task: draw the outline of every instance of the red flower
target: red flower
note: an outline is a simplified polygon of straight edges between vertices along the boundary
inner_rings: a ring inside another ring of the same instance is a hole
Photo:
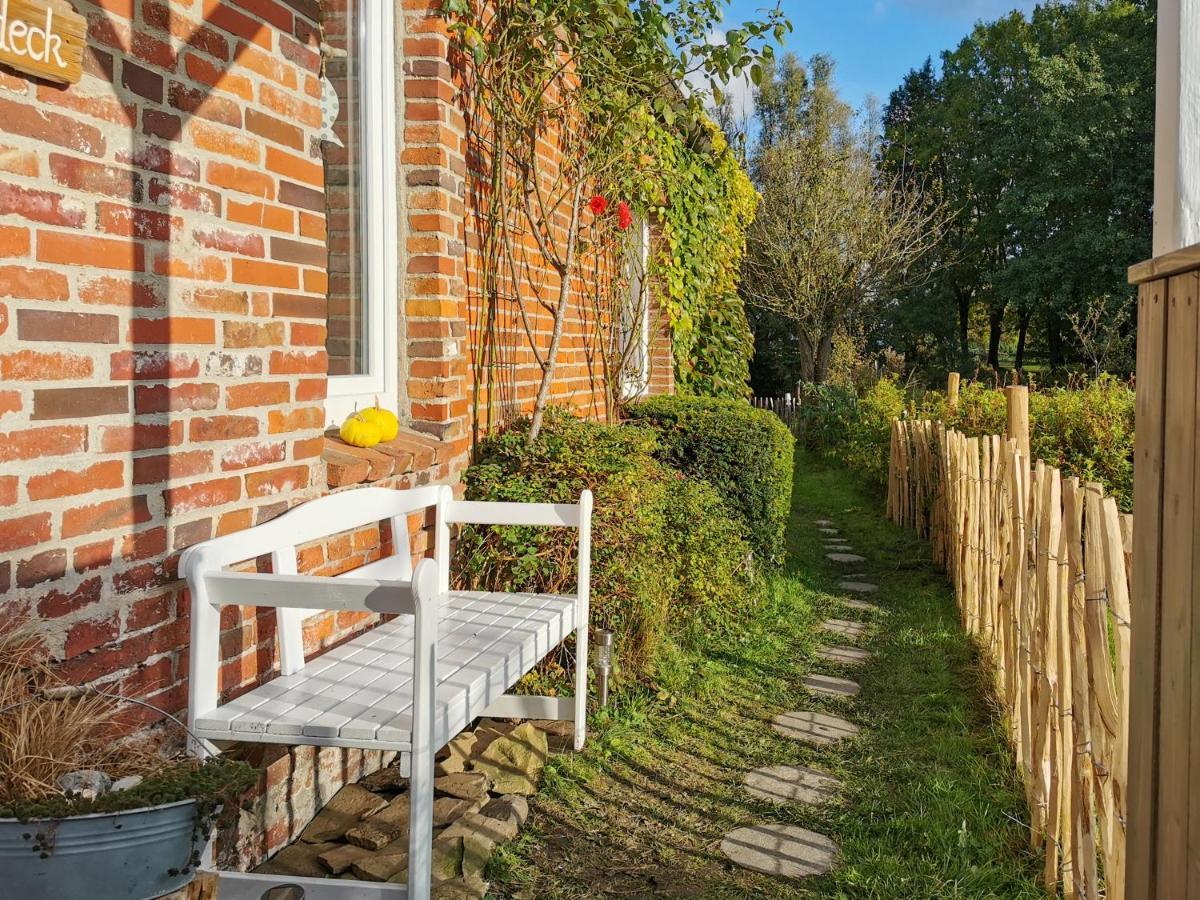
[[[620,201],[617,207],[617,213],[618,225],[621,230],[627,230],[631,225],[633,221],[633,216],[630,207],[626,201]]]
[[[608,205],[607,199],[599,194],[591,198],[589,202],[590,209],[593,215],[598,216],[603,215],[607,209]]]

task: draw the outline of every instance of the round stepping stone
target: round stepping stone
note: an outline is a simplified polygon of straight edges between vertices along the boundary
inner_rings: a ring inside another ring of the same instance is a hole
[[[814,524],[821,527],[832,527],[835,523],[831,520],[822,518],[814,520]]]
[[[835,562],[846,564],[854,564],[866,562],[866,558],[852,553],[840,552],[831,552],[826,554],[828,559]]]
[[[836,535],[840,534],[839,529],[827,527],[823,527],[819,529],[820,533],[827,535]]]
[[[846,606],[853,610],[870,613],[876,613],[880,611],[880,608],[874,605],[858,599],[847,599],[843,601]]]
[[[757,769],[747,773],[743,780],[747,793],[757,798],[778,804],[798,803],[816,806],[834,801],[841,786],[838,780],[821,771],[804,767],[779,765]]]
[[[839,847],[827,837],[797,826],[772,824],[763,824],[739,828],[727,835],[721,843],[721,852],[739,866],[762,873],[796,879],[826,874],[832,871],[840,853]]]
[[[877,585],[870,583],[858,581],[844,581],[839,583],[839,589],[853,593],[867,594],[874,593],[879,589]]]
[[[843,739],[856,736],[859,732],[858,727],[842,718],[824,713],[805,711],[797,711],[778,715],[772,719],[772,726],[778,733],[795,740],[819,746],[827,746],[832,745]]]
[[[822,630],[845,637],[856,638],[863,636],[867,630],[867,626],[863,623],[849,620],[839,619],[830,619],[821,623]]]
[[[817,649],[816,654],[818,658],[828,662],[849,666],[858,665],[870,659],[872,654],[868,651],[853,647],[832,645],[834,646],[823,646]]]
[[[845,698],[857,696],[860,691],[860,687],[856,682],[827,675],[815,674],[802,678],[802,684],[811,692],[820,695]]]
[[[846,553],[852,553],[854,549],[851,545],[845,544],[838,544],[836,545],[827,545],[826,549],[831,552]]]
[[[865,579],[870,577],[869,573],[855,573],[846,575],[846,579],[854,580],[859,579],[857,580]]]

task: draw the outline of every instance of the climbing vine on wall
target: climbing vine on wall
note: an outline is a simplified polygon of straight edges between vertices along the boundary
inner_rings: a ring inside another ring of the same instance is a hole
[[[641,131],[645,137],[646,159],[633,178],[632,191],[659,225],[660,239],[652,258],[652,272],[671,325],[675,357],[676,384],[683,393],[730,397],[745,397],[753,343],[738,285],[746,234],[757,207],[758,194],[730,148],[721,130],[706,117],[686,134],[643,109]]]

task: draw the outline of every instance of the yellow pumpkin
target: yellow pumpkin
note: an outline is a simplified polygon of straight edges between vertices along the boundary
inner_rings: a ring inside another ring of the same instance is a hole
[[[397,416],[389,410],[380,407],[376,405],[363,410],[358,414],[363,418],[377,425],[380,429],[382,441],[391,441],[397,437],[399,429],[399,422]]]
[[[339,434],[343,441],[350,445],[365,448],[371,447],[379,443],[381,439],[381,429],[377,424],[364,417],[362,413],[354,413],[349,416],[341,426]]]

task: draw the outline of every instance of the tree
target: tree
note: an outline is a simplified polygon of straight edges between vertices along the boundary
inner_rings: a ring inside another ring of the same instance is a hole
[[[761,130],[752,162],[752,173],[763,199],[747,238],[746,272],[742,282],[748,303],[790,322],[802,381],[818,383],[827,377],[835,337],[840,332],[861,333],[866,316],[888,299],[889,293],[933,243],[940,228],[941,211],[928,203],[925,195],[908,189],[899,179],[879,177],[875,164],[871,131],[856,127],[850,108],[838,98],[832,83],[833,63],[827,57],[815,56],[806,68],[790,54],[764,77],[755,108]]]

